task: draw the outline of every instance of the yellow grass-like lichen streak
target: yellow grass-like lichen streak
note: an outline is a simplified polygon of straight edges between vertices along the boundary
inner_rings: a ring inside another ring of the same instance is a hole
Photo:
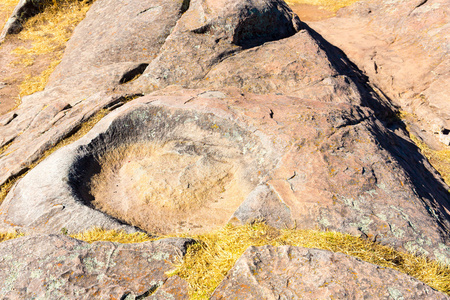
[[[450,146],[442,146],[442,150],[434,150],[432,149],[418,138],[410,133],[410,137],[413,142],[419,147],[422,153],[428,160],[433,167],[440,173],[446,184],[450,186]]]
[[[0,233],[0,242],[2,242],[7,240],[14,239],[19,237],[24,236],[24,234],[16,232],[8,232],[4,233]]]
[[[98,228],[96,228],[80,233],[71,235],[71,237],[91,243],[97,241],[106,241],[122,243],[137,243],[149,241],[154,240],[152,237],[142,232],[128,234],[122,231],[110,230],[106,230]]]
[[[341,8],[348,6],[354,3],[360,1],[358,0],[286,0],[286,1],[289,5],[304,4],[317,6],[321,8],[329,11],[336,12]]]
[[[19,0],[2,0],[0,3],[0,32],[1,32],[8,19],[12,13],[16,5],[18,4]]]
[[[385,267],[393,268],[416,278],[436,289],[446,293],[450,293],[450,268],[422,257],[396,251],[391,248],[356,237],[345,234],[333,232],[323,232],[312,230],[296,230],[292,229],[278,230],[263,224],[255,224],[236,227],[228,226],[220,230],[206,234],[193,236],[199,242],[190,248],[183,262],[169,275],[178,275],[189,283],[191,299],[207,299],[244,251],[251,246],[271,245],[276,246],[288,245],[322,249],[339,252]]]
[[[64,0],[66,1],[53,2],[45,8],[43,12],[29,19],[24,25],[24,29],[18,34],[18,38],[22,40],[31,42],[31,47],[18,47],[13,52],[17,55],[18,59],[16,63],[21,63],[25,65],[31,65],[37,56],[41,55],[45,55],[49,58],[50,62],[46,70],[37,76],[29,76],[20,84],[20,95],[23,96],[31,94],[44,89],[49,77],[61,60],[66,44],[76,26],[85,16],[93,1]]]
[[[392,268],[416,278],[437,290],[450,294],[450,267],[412,254],[400,252],[386,246],[346,234],[335,232],[311,230],[284,229],[280,230],[273,228],[262,223],[257,223],[240,226],[228,225],[219,230],[204,234],[191,236],[187,234],[179,235],[181,237],[191,237],[198,242],[190,246],[184,260],[177,265],[168,275],[178,275],[189,283],[190,299],[208,299],[212,293],[245,250],[251,246],[262,246],[266,245],[279,246],[288,245],[320,249],[343,253],[380,266]],[[136,243],[157,240],[144,233],[137,233],[127,234],[122,231],[106,230],[96,228],[82,233],[71,235],[71,237],[91,243],[97,241],[107,241],[123,243]],[[0,234],[0,241],[23,236],[16,233]]]

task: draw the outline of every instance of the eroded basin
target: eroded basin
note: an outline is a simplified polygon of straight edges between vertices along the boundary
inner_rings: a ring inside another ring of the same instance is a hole
[[[256,187],[274,162],[267,158],[268,152],[262,145],[258,137],[229,120],[219,118],[215,115],[155,106],[140,106],[113,121],[107,130],[95,138],[80,151],[83,155],[73,167],[70,180],[74,190],[84,202],[128,224],[136,226],[151,233],[164,234],[186,232],[203,232],[225,225],[250,192]]]

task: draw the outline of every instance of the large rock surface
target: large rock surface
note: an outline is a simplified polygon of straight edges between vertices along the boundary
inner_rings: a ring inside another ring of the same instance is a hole
[[[323,250],[287,246],[279,247],[265,246],[263,247],[250,247],[239,259],[213,294],[211,299],[430,299],[450,299],[447,295],[436,291],[416,279],[389,268],[382,268],[373,264],[367,263],[340,253],[334,253]]]
[[[100,122],[82,139],[57,151],[32,170],[14,186],[0,208],[0,230],[13,229],[30,233],[58,233],[63,227],[72,233],[96,226],[134,231],[133,224],[151,232],[182,231],[217,228],[229,222],[238,224],[262,219],[276,227],[293,226],[337,231],[359,235],[399,249],[426,255],[450,263],[450,204],[448,188],[409,139],[403,125],[395,117],[395,107],[341,52],[300,21],[284,2],[277,0],[140,1],[98,0],[74,33],[63,59],[44,91],[24,98],[20,107],[0,119],[0,185],[22,173],[48,149],[101,108],[110,107],[114,111]],[[54,261],[61,252],[84,251],[97,260],[109,249],[124,247],[106,243],[90,245],[59,237],[38,235],[0,245],[12,254],[3,258],[4,268],[26,272],[29,268],[15,258],[28,256],[38,263],[40,255]],[[97,195],[93,179],[105,170],[103,159],[111,150],[131,145],[144,150],[149,145],[152,155],[123,156],[110,170],[113,175]],[[24,287],[34,283],[33,290],[45,292],[49,286],[35,280],[35,271],[23,280],[5,277],[7,293],[27,293]],[[152,296],[163,300],[185,283],[175,277]],[[434,292],[410,279],[405,279],[417,295]],[[405,286],[382,290],[383,295],[406,295]],[[54,281],[50,286],[70,290],[73,282]],[[118,108],[130,96],[143,96]],[[38,244],[39,252],[21,245]],[[131,297],[150,290],[138,288]],[[77,270],[69,259],[61,263]],[[121,285],[119,298],[128,292]],[[57,274],[59,265],[48,264]],[[389,279],[403,276],[388,272]],[[133,248],[154,247],[147,243]],[[23,294],[5,294],[19,299]],[[130,270],[117,270],[125,275]],[[313,254],[314,250],[298,250]],[[73,276],[74,272],[57,276]],[[143,201],[134,201],[143,195]]]
[[[212,114],[223,121],[217,133],[222,135],[221,128],[237,126],[247,132],[253,132],[270,156],[258,158],[266,167],[260,167],[249,160],[237,166],[242,169],[257,167],[260,173],[224,213],[221,221],[246,222],[260,217],[277,226],[297,224],[305,228],[321,228],[363,235],[395,247],[419,252],[446,261],[450,256],[447,231],[449,199],[446,187],[395,122],[392,105],[372,89],[365,78],[342,54],[313,32],[306,29],[283,1],[242,1],[193,1],[189,4],[128,1],[98,0],[75,32],[62,62],[45,91],[27,97],[18,109],[2,119],[2,145],[10,143],[9,148],[0,156],[1,182],[22,171],[46,149],[67,134],[98,109],[118,102],[128,94],[154,93],[134,102],[147,105],[143,112],[154,107],[167,107],[171,110],[180,109],[200,120],[197,126],[215,128],[204,115]],[[92,209],[91,199],[68,181],[78,160],[86,153],[95,157],[97,150],[88,147],[94,138],[104,140],[106,132],[115,119],[125,118],[125,112],[135,104],[130,104],[106,119],[85,139],[57,153],[31,172],[13,188],[1,208],[3,228],[21,228],[25,231],[58,232],[63,226],[73,232],[95,225],[116,228],[122,225]],[[158,121],[172,132],[195,130],[179,128],[171,112],[166,120]],[[113,129],[108,147],[123,143],[121,136],[127,136],[120,127]],[[122,34],[120,29],[128,22],[137,26],[140,37],[137,41],[132,33]],[[214,137],[202,132],[200,141],[206,149]],[[126,207],[125,212],[109,212],[117,218],[132,222],[123,216],[130,207]],[[115,31],[121,38],[107,38],[98,27],[102,27],[113,36]],[[144,30],[153,22],[159,23],[155,30]],[[79,49],[93,49],[91,53],[82,56]],[[160,89],[175,84],[197,89],[186,90],[176,86]],[[260,27],[264,22],[272,22],[276,27]],[[144,74],[130,83],[131,74]],[[164,18],[165,11],[173,17]],[[125,19],[117,23],[115,17]],[[148,19],[139,16],[149,14]]]
[[[101,108],[120,101],[122,96],[139,94],[172,84],[188,84],[203,76],[217,63],[247,47],[290,36],[300,29],[300,21],[285,3],[279,0],[206,2],[196,1],[189,2],[171,1],[138,1],[98,0],[76,29],[61,63],[55,71],[44,91],[24,98],[18,109],[0,118],[0,147],[10,145],[6,152],[0,154],[0,184],[22,172],[46,150]],[[148,64],[147,71],[146,80],[132,85],[126,83],[143,72]],[[105,96],[107,92],[116,96]]]
[[[2,285],[0,289],[0,295],[2,299],[141,299],[149,295],[148,299],[169,299],[174,296],[178,299],[187,299],[187,283],[175,277],[169,279],[165,273],[173,269],[176,262],[185,255],[187,246],[193,241],[188,239],[165,239],[153,242],[147,242],[136,244],[120,244],[108,242],[96,242],[91,244],[60,235],[34,235],[0,243],[0,281]]]
[[[404,110],[416,114],[421,128],[425,130],[445,144],[450,145],[450,88],[450,26],[450,6],[447,0],[403,0],[399,1],[379,0],[362,0],[351,6],[340,10],[335,18],[308,23],[312,28],[318,32],[327,40],[344,51],[348,57],[362,69],[379,88]],[[416,130],[415,135],[422,135],[420,130]]]
[[[101,82],[110,81],[117,83],[132,79],[137,74],[125,76],[132,70],[123,72],[121,66],[137,65],[135,72],[139,73],[139,63],[147,64],[156,57],[170,32],[183,12],[187,9],[187,4],[181,1],[148,0],[140,1],[128,0],[124,1],[112,0],[101,0],[95,2],[88,12],[85,18],[76,28],[71,39],[67,44],[63,60],[52,74],[47,88],[60,85],[67,86],[69,82],[75,82],[79,85],[82,81],[91,86],[101,87]],[[105,67],[110,68],[116,72],[122,71],[123,77],[118,80],[106,72]],[[81,74],[84,76],[75,76]]]
[[[370,108],[354,104],[355,99],[344,101],[320,101],[281,95],[257,95],[230,88],[219,91],[184,89],[173,87],[132,101],[109,115],[96,125],[93,130],[77,142],[57,151],[25,176],[14,188],[0,207],[2,227],[32,232],[58,232],[64,226],[73,233],[93,225],[108,226],[91,207],[96,200],[89,189],[92,175],[101,171],[101,156],[109,150],[125,145],[144,143],[156,146],[166,145],[167,152],[184,157],[189,160],[188,167],[176,172],[168,165],[157,168],[174,175],[159,183],[168,187],[195,185],[195,178],[205,178],[203,174],[188,172],[193,166],[203,164],[203,170],[212,181],[216,178],[233,178],[238,184],[224,185],[212,199],[208,193],[205,201],[200,194],[192,207],[179,220],[206,228],[218,228],[228,221],[242,223],[264,218],[269,224],[279,227],[296,225],[301,228],[320,228],[362,235],[397,248],[424,254],[446,262],[450,257],[448,234],[448,193],[428,164],[407,138],[403,129],[391,130],[378,120]],[[154,229],[166,226],[176,229],[169,219],[184,207],[177,204],[174,195],[159,190],[153,202],[134,199],[131,192],[122,193],[114,188],[123,181],[114,179],[106,195],[106,205],[116,210],[105,210],[126,223],[133,224],[152,232],[162,232]],[[119,164],[113,177],[118,178],[130,163],[137,162],[135,171],[125,173],[130,183],[139,180],[147,162],[143,158],[129,158]],[[234,175],[221,176],[219,161],[229,162],[235,171]],[[135,188],[140,190],[163,175],[152,177],[156,170],[149,169],[142,186]],[[144,227],[136,221],[136,212],[145,220],[157,220],[154,227]],[[315,87],[319,93],[322,89],[320,85]],[[183,181],[187,174],[191,181]],[[205,210],[203,218],[199,210]]]

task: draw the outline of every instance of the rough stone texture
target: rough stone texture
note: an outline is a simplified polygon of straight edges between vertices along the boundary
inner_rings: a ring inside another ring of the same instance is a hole
[[[69,177],[71,169],[76,161],[76,157],[69,158],[70,148],[65,151],[62,151],[53,156],[51,162],[45,161],[33,169],[24,180],[20,181],[19,185],[15,186],[9,195],[17,195],[14,197],[22,199],[17,202],[14,199],[7,197],[3,203],[2,217],[5,217],[5,224],[4,229],[12,228],[21,228],[25,232],[33,231],[36,232],[59,233],[63,228],[70,233],[77,233],[95,227],[99,227],[107,229],[112,229],[123,230],[127,232],[135,232],[136,228],[124,224],[119,221],[100,212],[94,210],[85,205],[81,200],[74,199],[73,192],[70,186]]]
[[[84,138],[56,152],[37,166],[14,187],[2,205],[2,220],[18,230],[53,233],[65,228],[71,233],[79,232],[93,227],[118,228],[133,232],[133,228],[124,226],[102,213],[90,208],[93,204],[114,216],[152,233],[170,233],[199,229],[203,231],[223,226],[241,203],[243,198],[258,184],[263,174],[275,166],[275,162],[271,148],[262,146],[257,135],[226,120],[205,113],[186,111],[142,104],[154,102],[157,98],[143,98],[108,115]],[[148,158],[150,152],[143,152],[139,157],[131,158],[127,155],[118,169],[114,168],[101,179],[102,189],[94,194],[90,188],[92,176],[102,171],[101,158],[107,151],[141,142],[140,150],[148,144],[153,145],[153,156]]]
[[[176,87],[155,91],[154,95],[142,100],[195,111],[200,114],[213,113],[246,130],[266,137],[260,142],[275,148],[277,168],[260,170],[267,177],[254,184],[267,185],[274,192],[269,196],[249,197],[234,215],[231,210],[229,218],[243,222],[251,220],[249,208],[255,209],[254,218],[269,218],[265,205],[281,213],[269,221],[276,224],[296,222],[307,228],[322,228],[364,235],[395,247],[423,253],[445,261],[449,258],[448,239],[448,194],[443,183],[394,122],[387,128],[393,115],[392,107],[387,100],[376,94],[367,81],[340,53],[311,30],[299,30],[303,26],[284,3],[277,1],[258,1],[250,3],[230,0],[223,3],[193,1],[166,37],[167,30],[175,20],[170,19],[157,30],[148,32],[148,40],[159,41],[165,37],[164,44],[148,51],[159,52],[156,58],[145,61],[135,48],[128,52],[127,48],[135,42],[130,34],[122,36],[122,54],[106,53],[101,49],[78,65],[79,69],[67,77],[56,75],[47,90],[25,98],[18,109],[2,118],[1,145],[11,144],[0,158],[0,183],[20,173],[46,149],[75,128],[78,124],[100,108],[118,102],[123,95],[147,92],[172,84],[180,84],[190,87],[207,87],[196,90],[181,90]],[[90,214],[93,210],[80,204],[85,200],[74,197],[60,172],[50,173],[46,179],[40,178],[45,173],[34,170],[14,188],[2,206],[3,227],[16,226],[26,231],[58,232],[63,226],[75,232],[95,223],[114,227],[118,226],[100,213]],[[100,0],[72,39],[87,47],[100,40],[114,44],[114,39],[105,39],[97,32],[83,44],[87,29],[97,23],[105,28],[116,26],[114,15],[147,27],[137,16],[144,6],[113,1],[104,7]],[[75,42],[67,52],[58,74],[70,71],[71,62],[80,60]],[[142,77],[128,83],[122,80],[137,69],[142,70],[143,63],[149,64]],[[98,69],[103,75],[95,80],[96,68],[84,68],[101,55],[106,63]],[[86,224],[78,224],[69,216],[79,209],[84,210]],[[278,24],[277,30],[259,31],[259,23],[271,20]],[[178,6],[168,6],[179,15],[187,8],[178,2]],[[161,20],[158,9],[154,9],[150,21]],[[61,170],[66,170],[75,161],[72,156],[71,160],[62,163]],[[47,185],[30,184],[35,190],[27,190],[27,182],[41,183],[47,180]],[[122,58],[130,52],[135,61],[123,62]],[[241,89],[225,91],[217,91],[226,85]],[[38,170],[51,169],[46,161]],[[50,185],[59,186],[61,190],[45,189]],[[266,96],[253,95],[245,92],[270,94]],[[23,211],[29,204],[36,209]],[[290,220],[284,207],[290,210]],[[384,124],[375,117],[382,117]],[[114,4],[116,9],[106,8]],[[50,214],[52,221],[46,223]]]
[[[264,246],[262,247],[250,247],[236,263],[222,282],[217,288],[210,299],[350,299],[450,299],[447,295],[436,291],[416,279],[389,268],[383,268],[348,256],[340,253],[334,253],[323,250],[286,246],[280,247]]]
[[[48,87],[61,85],[65,86],[75,78],[78,84],[82,81],[97,87],[101,81],[90,83],[99,77],[103,80],[110,80],[102,69],[106,66],[114,66],[132,62],[137,63],[148,63],[155,58],[184,9],[186,5],[183,1],[147,0],[138,1],[128,0],[124,1],[114,0],[98,0],[92,5],[85,18],[76,28],[71,39],[67,44],[63,59],[51,76]],[[75,76],[83,73],[83,76]],[[134,75],[127,79],[132,79]],[[143,68],[140,73],[144,72]]]
[[[187,246],[193,241],[188,239],[165,239],[154,242],[147,242],[136,244],[122,244],[107,242],[95,242],[91,244],[60,235],[34,235],[0,243],[0,295],[2,299],[137,299],[141,297],[151,295],[150,299],[162,299],[155,296],[163,294],[169,299],[171,295],[177,299],[187,299],[187,284],[179,278],[168,278],[165,272],[172,270],[176,262],[185,255]]]
[[[207,76],[207,72],[222,61],[246,48],[254,47],[270,41],[282,39],[294,35],[300,28],[300,20],[292,12],[285,2],[277,0],[273,1],[260,0],[255,1],[213,0],[207,1],[194,0],[190,2],[189,8],[180,19],[161,49],[161,53],[151,62],[142,76],[132,86],[133,90],[139,89],[146,92],[173,84],[179,84],[191,86]]]
[[[152,300],[159,300],[174,299],[178,300],[189,299],[188,290],[188,283],[177,276],[173,276],[168,278],[164,285],[159,288],[152,294],[145,299]]]
[[[24,98],[20,107],[10,114],[0,118],[0,124],[6,124],[0,128],[0,147],[10,144],[7,151],[0,154],[0,184],[22,172],[45,151],[70,132],[81,122],[101,108],[116,102],[124,95],[133,95],[173,84],[196,82],[194,78],[201,77],[215,64],[248,46],[293,35],[299,28],[300,22],[284,2],[279,0],[241,1],[208,2],[192,1],[188,7],[187,2],[171,1],[134,1],[98,0],[75,31],[62,61],[51,78],[49,84],[44,91]],[[157,77],[133,82],[125,84],[135,76],[141,74],[148,63],[146,74],[154,73]],[[161,81],[160,86],[153,86],[153,80]],[[206,30],[196,30],[197,24]],[[33,147],[29,147],[30,141],[33,141]],[[112,93],[116,96],[104,96]]]
[[[88,197],[82,195],[89,181],[89,168],[99,168],[95,159],[90,158],[122,143],[132,144],[142,139],[154,144],[184,141],[188,145],[192,144],[198,153],[216,153],[217,159],[226,152],[219,151],[218,142],[226,148],[238,138],[245,147],[238,151],[234,159],[239,156],[251,189],[231,202],[236,209],[235,215],[230,210],[227,218],[243,222],[268,217],[268,222],[280,227],[296,225],[301,228],[320,228],[362,235],[394,247],[424,254],[448,262],[450,255],[448,236],[448,194],[443,183],[408,139],[401,128],[387,129],[369,108],[349,103],[310,100],[298,97],[278,95],[256,95],[231,88],[220,91],[189,90],[173,87],[135,100],[107,116],[91,132],[78,142],[57,151],[21,180],[0,207],[2,226],[8,229],[11,224],[22,230],[54,232],[64,226],[72,226],[71,217],[82,202],[90,205]],[[49,211],[55,212],[50,222],[39,215]],[[110,199],[114,208],[125,198],[119,194],[117,204],[112,193]],[[56,212],[52,205],[64,201],[64,209]],[[169,187],[182,178],[177,175],[166,183]],[[197,126],[212,133],[196,137],[199,132]],[[187,148],[177,146],[169,148],[183,154]],[[247,140],[244,132],[253,132],[254,140]],[[48,184],[33,185],[29,182],[41,182],[51,177]],[[134,133],[124,130],[126,126],[139,129]],[[148,204],[153,212],[159,207],[152,203]],[[54,173],[50,166],[63,171]],[[228,204],[226,197],[218,203]],[[185,127],[186,120],[195,120]],[[122,218],[126,222],[133,223],[132,219]],[[130,178],[137,179],[139,171]],[[228,186],[224,186],[223,195],[227,192]],[[53,191],[48,185],[58,186]],[[28,206],[36,208],[23,211]],[[315,88],[319,91],[323,88],[319,85]],[[260,185],[268,187],[264,192]],[[99,142],[101,147],[94,146]],[[133,117],[125,117],[127,113]]]
[[[41,156],[43,152],[72,131],[82,122],[100,109],[118,101],[122,95],[111,97],[104,94],[143,71],[143,61],[149,60],[159,48],[182,10],[183,4],[177,1],[120,1],[98,0],[74,33],[62,62],[52,75],[50,82],[44,91],[23,98],[22,103],[15,111],[1,117],[0,147],[10,144],[8,151],[0,154],[0,184],[20,173],[31,163]],[[153,4],[159,5],[159,9],[144,11]],[[152,30],[148,30],[148,25],[152,23]]]
[[[249,193],[245,199],[234,213],[230,220],[230,223],[243,224],[257,220],[264,220],[266,224],[279,228],[290,225],[292,224],[290,210],[288,206],[280,200],[280,196],[267,184],[261,184],[254,189],[251,193]]]
[[[403,0],[399,1],[379,0],[369,0],[358,2],[350,7],[340,10],[337,17],[316,22],[310,22],[309,25],[331,43],[343,50],[350,59],[358,65],[382,91],[405,110],[418,116],[420,127],[444,143],[450,145],[450,137],[449,133],[450,125],[450,62],[450,6],[448,0]],[[417,130],[416,135],[422,135]]]
[[[156,156],[120,161],[117,186],[107,186],[106,193],[121,192],[120,198],[111,194],[109,206],[123,211],[109,212],[129,224],[142,224],[146,217],[162,229],[171,215],[167,213],[178,208],[169,186],[190,188],[192,178],[194,188],[201,187],[204,179],[213,178],[212,183],[223,188],[212,191],[214,197],[192,198],[201,201],[183,216],[189,219],[207,213],[210,220],[220,216],[210,227],[219,227],[228,221],[239,223],[262,219],[277,227],[292,226],[334,230],[363,236],[400,249],[423,254],[450,263],[449,218],[450,206],[448,188],[408,138],[403,127],[395,118],[395,107],[344,55],[297,18],[283,1],[275,0],[243,1],[239,0],[173,1],[98,0],[73,35],[63,59],[44,91],[24,98],[19,108],[0,118],[0,147],[8,146],[0,154],[0,184],[23,172],[47,150],[102,107],[116,108],[81,140],[57,151],[31,171],[15,185],[0,208],[0,230],[15,229],[32,233],[55,233],[64,228],[72,233],[96,226],[134,231],[134,228],[108,216],[97,208],[90,183],[102,169],[102,155],[120,146],[145,142],[180,160],[181,164],[166,164]],[[60,258],[62,265],[47,265],[57,277],[47,276],[43,283],[33,278],[39,275],[14,257],[41,263],[37,256],[42,253],[52,261],[74,251],[88,258],[103,259],[106,250],[157,246],[154,242],[137,246],[120,246],[108,243],[89,245],[66,238],[39,235],[2,244],[12,254],[2,256],[4,284],[2,292],[21,293],[39,291],[51,293],[54,287],[68,292],[76,281],[60,282],[78,274],[93,274],[98,281],[109,280],[120,298],[130,291],[117,285],[118,278],[141,272],[140,266],[118,271],[119,277],[105,277],[113,266],[103,273],[80,268],[74,261]],[[134,179],[153,181],[144,188],[162,187],[167,199],[135,204],[133,193],[123,195]],[[176,276],[152,294],[153,298],[185,297],[186,283]],[[402,288],[376,290],[395,298],[408,292]],[[415,281],[404,279],[407,283],[419,288],[410,293],[433,293]],[[131,291],[130,299],[157,286],[150,280],[150,286]],[[116,109],[126,96],[148,94]],[[340,269],[329,262],[340,259],[338,255],[327,255],[326,267]],[[412,15],[425,9],[428,3],[417,3]],[[64,266],[74,267],[74,273],[58,271]],[[6,294],[5,298],[23,298],[21,294]],[[439,74],[446,74],[445,63],[439,66]],[[140,212],[139,206],[143,206],[140,222],[133,219]],[[129,162],[136,166],[136,173],[125,165]],[[380,76],[376,84],[382,87],[385,77]],[[346,277],[346,285],[355,281],[354,277]],[[399,12],[399,22],[409,19]],[[403,275],[390,273],[386,280]],[[399,1],[400,8],[413,2]],[[412,32],[416,25],[411,23],[406,31]],[[230,161],[234,170],[223,167]],[[382,73],[377,61],[375,73]],[[20,273],[31,274],[23,277],[13,277]],[[301,250],[313,255],[316,250]],[[212,209],[202,212],[201,205]],[[158,172],[149,172],[155,164]],[[364,265],[359,269],[375,270]],[[14,291],[10,284],[19,284]]]
[[[104,92],[90,90],[72,91],[72,94],[66,94],[54,89],[34,94],[24,98],[19,108],[1,117],[0,124],[4,124],[0,131],[0,145],[10,145],[0,156],[0,184],[4,183],[14,176],[23,172],[33,162],[40,158],[44,152],[53,146],[62,138],[74,131],[80,124],[102,108],[119,100],[120,97],[109,96]]]

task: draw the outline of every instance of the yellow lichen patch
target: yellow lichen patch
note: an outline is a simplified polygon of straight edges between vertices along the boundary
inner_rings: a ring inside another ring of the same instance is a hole
[[[0,3],[0,32],[1,32],[5,24],[12,13],[16,5],[18,4],[19,0],[2,0]]]
[[[61,60],[59,59],[52,61],[48,66],[48,68],[43,71],[39,76],[35,76],[27,75],[22,83],[21,82],[20,89],[20,96],[24,96],[29,95],[38,91],[40,91],[44,89],[51,74],[54,70]]]
[[[8,181],[4,184],[0,186],[0,205],[6,197],[8,193],[11,189],[14,184],[18,178],[16,179],[10,180]]]
[[[438,290],[448,293],[450,292],[450,268],[424,258],[396,251],[391,248],[356,237],[336,232],[324,232],[312,230],[298,230],[292,229],[278,230],[261,223],[235,227],[229,225],[220,230],[206,234],[194,236],[198,243],[191,246],[183,262],[169,275],[178,275],[189,283],[191,299],[207,299],[244,251],[251,246],[271,245],[276,246],[288,245],[322,249],[346,254],[380,266],[393,268],[416,278]]]
[[[10,146],[11,144],[11,142],[6,143],[4,146],[3,145],[0,149],[0,155],[4,154]]]
[[[348,6],[354,3],[360,1],[358,0],[286,0],[286,2],[290,5],[302,4],[311,5],[317,6],[321,8],[332,12],[336,12],[341,8]]]
[[[31,167],[33,167],[38,163],[44,159],[49,155],[58,149],[74,142],[83,136],[87,133],[104,117],[111,111],[107,109],[102,109],[87,120],[81,124],[78,130],[71,135],[65,138],[52,148],[46,151],[41,159]]]
[[[417,137],[410,133],[410,137],[413,142],[419,147],[422,153],[428,160],[433,167],[440,173],[446,184],[450,186],[450,147],[442,145],[442,149],[438,150],[434,150],[432,149]]]
[[[258,223],[253,225],[240,226],[236,227],[229,225],[222,229],[205,234],[193,236],[198,242],[189,248],[188,254],[184,257],[184,262],[174,271],[169,275],[177,275],[187,281],[190,289],[190,299],[208,299],[208,298],[237,260],[248,247],[253,246],[261,246],[273,243],[276,238],[280,235],[279,231],[263,224]]]
[[[110,230],[106,230],[98,228],[94,228],[94,229],[86,231],[81,233],[70,235],[71,237],[91,243],[97,241],[106,241],[122,243],[137,243],[154,240],[155,239],[142,232],[139,232],[128,234],[123,231]]]
[[[50,75],[59,63],[61,59],[67,42],[76,26],[85,16],[93,1],[63,0],[65,1],[53,1],[45,8],[43,12],[29,19],[24,25],[24,29],[18,34],[18,38],[26,42],[31,42],[31,47],[20,46],[13,51],[18,56],[17,63],[21,63],[27,65],[32,65],[36,57],[40,55],[46,55],[50,64],[39,76],[29,76],[24,80],[20,86],[20,95],[25,96],[44,89]]]
[[[408,124],[410,120],[416,120],[417,118],[414,114],[408,113],[404,111],[400,111],[398,117],[406,123],[406,129],[409,133],[411,139],[421,151],[422,154],[427,158],[430,163],[440,174],[446,183],[446,184],[450,186],[450,146],[440,145],[440,149],[435,150],[430,147],[419,138],[412,134],[410,128]]]
[[[0,242],[6,241],[7,240],[14,239],[19,237],[24,236],[24,234],[16,232],[9,232],[5,233],[0,233]]]

